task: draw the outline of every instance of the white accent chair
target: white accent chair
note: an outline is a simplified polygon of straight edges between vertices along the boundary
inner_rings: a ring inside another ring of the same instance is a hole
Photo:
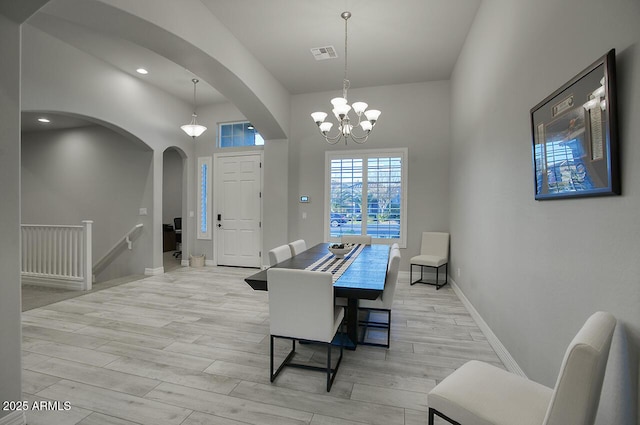
[[[380,346],[389,348],[390,344],[391,316],[391,310],[398,277],[400,258],[401,258],[398,244],[391,245],[387,271],[383,293],[379,297],[374,300],[367,300],[363,299],[359,300],[359,311],[366,312],[367,320],[359,320],[359,325],[366,327],[361,334],[363,339],[358,343],[364,345]],[[366,341],[366,334],[367,328],[379,328],[387,330],[387,335],[386,344],[375,343]],[[375,320],[371,320],[371,311],[375,312],[378,311],[385,312],[387,316],[386,322],[382,322]]]
[[[291,255],[294,256],[302,252],[306,251],[306,249],[307,249],[305,240],[301,239],[299,239],[288,244],[291,252]]]
[[[610,313],[597,312],[589,318],[570,344],[565,354],[554,390],[542,385],[483,362],[475,361],[468,362],[447,377],[428,394],[429,425],[434,425],[434,414],[453,424],[496,425],[593,425],[598,407],[600,394],[613,333],[616,325],[616,319]]]
[[[314,370],[325,371],[327,376],[327,392],[329,392],[336,375],[342,359],[343,351],[342,338],[340,346],[340,355],[334,368],[331,367],[331,360],[332,342],[344,319],[344,308],[334,306],[334,291],[331,273],[302,270],[279,268],[272,268],[267,271],[269,301],[270,329],[270,381],[273,382],[284,367],[288,366]],[[295,340],[321,344],[327,347],[327,360],[326,367],[321,367],[291,362],[295,352]],[[274,373],[274,342],[276,338],[288,339],[292,340],[292,349]]]
[[[270,266],[273,266],[292,257],[291,250],[288,245],[281,245],[269,251],[268,253],[270,264]]]
[[[449,241],[450,237],[449,233],[439,232],[423,232],[422,237],[420,255],[412,257],[410,261],[410,285],[417,283],[422,283],[436,286],[437,290],[448,283],[448,263]],[[435,268],[436,272],[436,278],[435,282],[425,281],[423,275],[423,271],[424,267]],[[420,266],[420,279],[413,282],[412,273],[414,265]],[[445,279],[443,283],[439,283],[439,268],[444,265],[445,267]]]
[[[367,245],[371,245],[372,241],[372,239],[370,235],[343,235],[341,238],[341,243],[363,244]]]

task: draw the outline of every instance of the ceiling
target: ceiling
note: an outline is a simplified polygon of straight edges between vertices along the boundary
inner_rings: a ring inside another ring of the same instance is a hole
[[[349,77],[352,88],[431,81],[449,79],[481,0],[200,0],[291,94],[341,90],[344,70],[344,21],[339,15],[347,9],[353,14],[348,23],[348,49]],[[181,66],[149,50],[124,39],[100,31],[87,25],[93,19],[83,19],[83,14],[91,14],[96,0],[83,0],[82,12],[78,12],[72,0],[52,0],[27,23],[136,77],[141,78],[190,104],[193,98],[192,74]],[[223,96],[204,81],[198,84],[198,106],[226,102]],[[339,58],[322,61],[315,61],[310,48],[334,45]],[[143,66],[150,71],[146,76],[139,75],[134,70]]]

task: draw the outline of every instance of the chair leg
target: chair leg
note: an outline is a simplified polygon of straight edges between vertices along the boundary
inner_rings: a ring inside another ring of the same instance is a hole
[[[387,324],[388,322],[387,335],[387,343],[386,348],[389,348],[390,346],[390,342],[391,324],[391,310],[388,310],[388,319]]]
[[[391,313],[391,310],[381,309],[376,309],[362,308],[358,311],[368,311],[367,320],[359,320],[357,324],[365,326],[365,330],[362,334],[362,338],[359,342],[359,344],[364,345],[375,346],[389,348],[390,346]],[[387,330],[387,339],[386,344],[382,344],[370,342],[365,342],[366,327],[378,328]],[[387,313],[387,323],[372,321],[369,319],[371,311],[383,311]]]
[[[444,286],[448,283],[448,263],[445,263],[445,278],[442,284],[439,283],[439,268],[443,266],[437,267],[425,266],[419,265],[421,269],[420,279],[413,282],[412,279],[410,272],[410,284],[412,285],[416,283],[421,283],[436,286],[437,290]],[[436,268],[436,278],[435,282],[425,281],[423,275],[424,267]],[[410,265],[411,267],[414,265]]]
[[[450,423],[450,424],[455,425],[461,425],[460,423],[452,419],[433,408],[429,408],[428,415],[428,424],[430,425],[434,425],[434,414]]]
[[[273,382],[285,366],[289,363],[291,359],[295,354],[295,340],[292,339],[292,348],[291,350],[275,372],[274,371],[274,342],[275,338],[272,334],[270,337],[270,382]]]
[[[331,377],[331,350],[332,346],[330,342],[328,345],[327,343],[327,371],[326,369],[327,377],[327,383],[326,381],[327,387],[327,392],[329,392],[330,391],[332,382]]]
[[[335,368],[331,368],[331,357],[332,342],[327,343],[318,341],[306,340],[301,340],[301,342],[322,344],[327,346],[327,363],[326,367],[300,363],[294,363],[291,360],[295,354],[295,339],[288,337],[270,335],[270,382],[274,382],[281,371],[285,366],[300,368],[309,370],[313,370],[325,372],[327,375],[327,392],[329,392],[334,381],[343,356],[344,341],[340,338],[340,355],[336,363]],[[292,339],[292,348],[291,350],[275,372],[274,371],[274,338]]]

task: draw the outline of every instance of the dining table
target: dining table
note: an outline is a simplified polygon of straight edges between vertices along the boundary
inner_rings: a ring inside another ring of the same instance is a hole
[[[342,258],[338,258],[328,250],[330,243],[320,243],[288,259],[276,264],[271,267],[292,269],[330,271],[333,276],[334,296],[347,299],[346,322],[346,335],[342,335],[345,348],[355,350],[358,343],[358,299],[375,299],[381,295],[384,289],[389,255],[389,246],[381,244],[362,245],[355,245],[351,251]],[[267,268],[244,279],[254,290],[268,291]]]

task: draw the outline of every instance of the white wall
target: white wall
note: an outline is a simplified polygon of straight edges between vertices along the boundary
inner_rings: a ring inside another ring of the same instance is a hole
[[[151,195],[151,182],[147,179],[151,170],[152,150],[141,143],[129,140],[111,130],[101,126],[92,125],[73,129],[27,132],[22,135],[22,222],[26,224],[81,224],[81,220],[93,220],[93,250],[94,262],[98,260],[136,224],[142,223],[144,227],[141,234],[135,238],[132,251],[123,248],[110,266],[95,277],[98,282],[133,274],[142,274],[151,262],[151,222],[148,216],[139,216],[139,209],[152,207],[144,200]],[[178,215],[182,206],[178,205]]]
[[[4,15],[0,14],[0,50],[2,57],[0,64],[0,127],[2,131],[0,135],[0,181],[4,182],[0,186],[0,232],[4,241],[0,245],[0,401],[21,400],[21,330],[20,239],[20,64],[20,29],[19,25],[6,19]],[[0,411],[0,420],[15,412]]]
[[[451,216],[452,248],[452,270],[462,270],[455,281],[529,377],[553,387],[566,346],[587,318],[596,309],[613,312],[628,333],[629,345],[625,346],[624,333],[617,334],[608,376],[623,376],[618,382],[609,379],[603,401],[609,415],[603,424],[635,424],[637,388],[637,348],[640,341],[640,221],[636,212],[640,209],[640,146],[637,142],[640,131],[640,57],[640,3],[626,0],[543,0],[532,2],[505,0],[483,0],[452,77]],[[619,118],[623,196],[547,201],[534,201],[529,112],[532,107],[612,48],[617,48]]]
[[[448,231],[449,219],[449,146],[450,98],[448,81],[387,86],[349,90],[350,101],[362,100],[367,102],[371,107],[382,111],[380,119],[366,144],[358,146],[351,142],[345,146],[343,142],[332,146],[325,142],[309,114],[314,111],[331,109],[330,99],[339,94],[331,92],[297,95],[292,97],[291,122],[291,139],[289,145],[289,240],[304,238],[309,246],[325,241],[324,222],[325,151],[332,151],[400,147],[407,147],[409,155],[408,210],[408,234],[407,249],[402,251],[401,269],[408,271],[410,257],[419,254],[421,231]],[[311,196],[311,203],[301,205],[298,200],[302,194]],[[302,212],[307,212],[307,219],[302,219]]]

